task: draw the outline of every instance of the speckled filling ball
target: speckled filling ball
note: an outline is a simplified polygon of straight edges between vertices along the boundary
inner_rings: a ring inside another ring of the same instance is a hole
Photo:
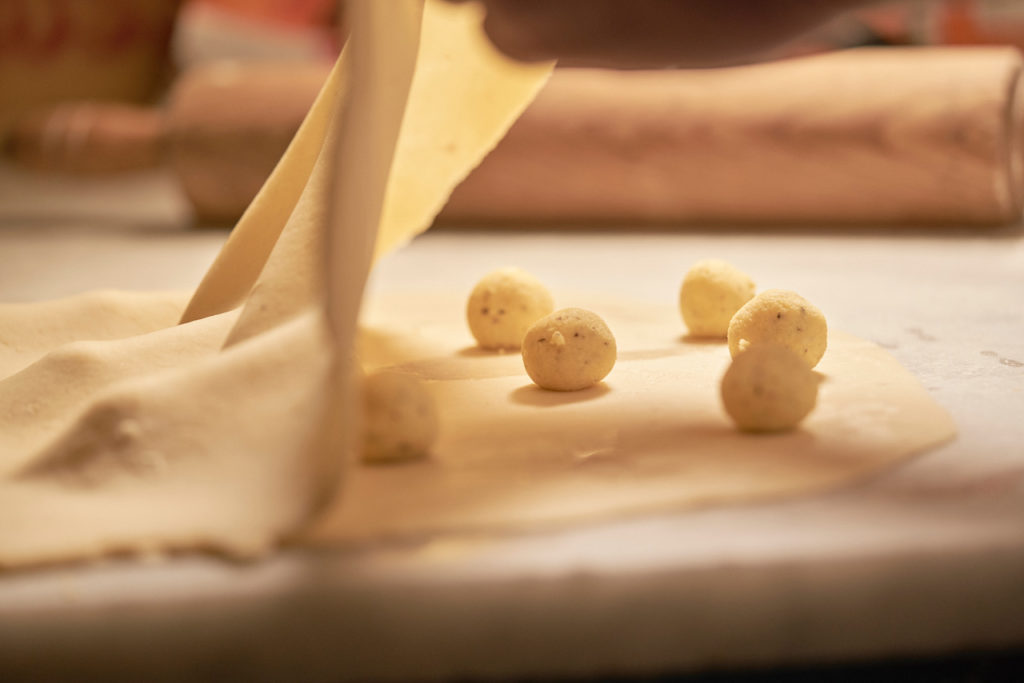
[[[723,377],[721,384],[721,396],[725,410],[740,429],[745,431],[770,432],[792,429],[810,413],[816,405],[819,377],[802,359],[786,346],[773,343],[763,343],[750,347],[736,356]]]
[[[523,341],[522,353],[525,369],[532,380],[542,388],[559,391],[574,391],[589,387],[606,377],[615,364],[617,351],[614,337],[605,322],[596,314],[580,308],[566,308],[555,312],[537,321],[527,332]]]
[[[466,312],[468,325],[479,346],[485,349],[519,349],[526,331],[536,321],[554,310],[554,302],[547,288],[535,277],[526,271],[510,267],[494,271],[483,277],[473,289],[468,300]]]
[[[796,293],[788,290],[773,289],[762,292],[745,304],[734,316],[728,328],[728,342],[730,353],[734,357],[747,347],[764,342],[775,342],[788,347],[800,357],[812,369],[824,355],[827,345],[827,324],[824,316],[818,308]]]
[[[735,313],[755,295],[755,284],[751,278],[728,262],[716,259],[707,259],[695,263],[686,274],[680,288],[679,299],[680,312],[690,334],[697,337],[720,338],[726,337],[730,321]]]
[[[437,410],[434,399],[420,380],[413,376],[391,371],[384,371],[366,376],[363,385],[363,414],[364,436],[362,458],[366,463],[380,463],[414,459],[426,456],[437,439],[439,427]]]

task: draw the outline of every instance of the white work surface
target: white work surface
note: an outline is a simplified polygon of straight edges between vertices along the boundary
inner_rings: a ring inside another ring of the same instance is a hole
[[[250,566],[198,555],[159,561],[113,560],[97,565],[0,574],[0,680],[36,680],[70,674],[77,680],[340,680],[632,674],[950,652],[1024,644],[1024,231],[1012,228],[993,231],[708,231],[679,233],[634,231],[443,231],[430,233],[379,265],[372,289],[404,291],[422,284],[465,292],[492,267],[513,263],[534,272],[553,289],[673,302],[687,265],[707,255],[729,259],[754,276],[759,286],[795,288],[825,310],[831,326],[877,342],[892,352],[954,416],[961,433],[957,439],[874,480],[831,494],[778,503],[711,509],[491,540],[457,538],[320,553],[286,551]],[[0,186],[0,301],[24,301],[60,296],[91,288],[180,289],[194,287],[225,235],[182,228],[182,207],[164,198],[157,178],[143,181],[124,197],[126,212],[111,223],[88,186],[77,195],[81,211],[61,214]]]

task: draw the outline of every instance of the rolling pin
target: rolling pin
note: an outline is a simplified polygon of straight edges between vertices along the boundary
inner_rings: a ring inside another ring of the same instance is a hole
[[[1009,48],[884,48],[864,49],[760,65],[698,71],[620,72],[560,69],[504,139],[454,193],[440,219],[448,222],[563,223],[920,223],[998,224],[1018,221],[1024,204],[1019,53]],[[90,131],[66,134],[74,117],[57,110],[25,123],[14,137],[15,156],[34,167],[67,170],[88,167],[122,167],[163,158],[171,164],[202,221],[227,224],[237,218],[277,162],[327,73],[327,65],[281,66],[220,66],[187,72],[176,85],[163,112],[94,110]]]
[[[453,220],[660,222],[813,223],[1007,223],[1019,220],[1024,202],[1024,166],[1022,156],[1021,56],[1012,48],[869,48],[731,69],[679,72],[565,72],[557,75],[494,151],[452,196],[444,215]]]

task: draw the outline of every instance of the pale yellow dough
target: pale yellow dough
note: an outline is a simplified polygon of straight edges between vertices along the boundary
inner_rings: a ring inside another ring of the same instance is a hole
[[[372,259],[426,229],[453,188],[490,149],[547,80],[553,65],[512,63],[490,46],[481,28],[482,8],[444,2],[353,0],[346,4],[352,38],[287,153],[239,223],[187,306],[182,295],[103,293],[38,304],[0,305],[0,456],[0,567],[73,560],[116,552],[207,549],[245,557],[265,552],[309,522],[343,482],[344,464],[361,430],[354,419],[355,388],[349,373],[362,290]]]
[[[829,351],[817,370],[825,376],[816,408],[797,430],[764,436],[739,432],[723,410],[717,386],[731,359],[725,344],[681,340],[674,305],[574,294],[573,301],[600,312],[617,336],[618,360],[610,382],[576,392],[543,391],[527,379],[518,358],[510,354],[465,354],[465,327],[459,305],[463,292],[427,294],[401,292],[369,302],[361,343],[376,348],[372,368],[387,367],[421,376],[442,410],[442,431],[430,460],[392,468],[355,468],[344,492],[303,539],[325,545],[390,538],[414,538],[463,531],[479,534],[496,534],[691,508],[808,495],[857,483],[953,437],[953,421],[920,384],[881,347],[836,331]]]
[[[787,346],[811,368],[815,367],[824,355],[828,344],[828,332],[826,320],[822,312],[815,306],[795,292],[779,289],[769,289],[757,295],[736,312],[728,327],[728,343],[730,352],[734,357],[750,345],[765,342],[773,342]]]
[[[466,317],[470,330],[480,347],[486,349],[520,349],[524,336],[531,325],[554,310],[554,301],[548,289],[533,275],[519,268],[505,267],[486,274],[474,287],[466,304]]]
[[[605,322],[593,312],[579,308],[566,308],[552,313],[536,322],[527,332],[523,342],[522,355],[524,367],[532,380],[541,388],[558,391],[577,391],[591,386],[605,378],[615,365],[616,357],[616,345],[615,338]]]
[[[437,408],[433,397],[418,379],[408,374],[390,371],[381,371],[369,375],[363,382],[363,411],[364,433],[362,459],[368,463],[383,463],[417,459],[428,455],[437,438],[439,428]]]
[[[798,355],[786,346],[770,342],[753,345],[736,356],[723,376],[721,383],[721,395],[725,411],[741,430],[756,432],[771,432],[791,429],[801,422],[814,408],[817,398],[819,378]]]
[[[717,259],[705,259],[694,264],[685,276],[680,289],[679,298],[680,312],[690,334],[696,337],[719,338],[726,337],[730,321],[735,313],[755,295],[755,284],[750,277],[728,262]]]
[[[452,189],[496,142],[544,83],[553,65],[511,63],[490,46],[482,31],[480,6],[431,0],[349,0],[346,6],[352,37],[338,66],[286,155],[229,240],[183,313],[180,297],[100,298],[0,310],[0,330],[16,344],[1,354],[0,402],[23,412],[0,415],[0,566],[22,566],[120,553],[204,549],[245,557],[264,553],[287,539],[330,544],[466,530],[495,533],[698,505],[813,493],[867,477],[954,434],[950,418],[888,354],[865,342],[839,334],[820,370],[828,376],[817,409],[799,431],[764,440],[741,438],[726,420],[712,390],[729,357],[724,345],[681,344],[672,310],[593,301],[619,333],[620,356],[614,382],[572,393],[544,392],[526,380],[518,356],[458,353],[466,345],[460,293],[425,301],[410,292],[368,313],[359,355],[372,370],[387,367],[421,377],[442,411],[441,430],[431,458],[392,468],[343,467],[360,431],[354,417],[357,395],[350,375],[362,290],[373,258],[426,229]]]
[[[188,293],[154,292],[93,291],[61,299],[36,303],[0,303],[0,379],[11,375],[39,359],[48,352],[68,343],[82,340],[107,341],[147,333],[174,325],[188,300]]]

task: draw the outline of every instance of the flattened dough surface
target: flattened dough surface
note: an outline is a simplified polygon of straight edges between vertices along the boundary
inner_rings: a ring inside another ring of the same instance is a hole
[[[28,366],[50,351],[71,342],[88,340],[92,341],[121,339],[162,329],[175,324],[187,300],[187,293],[163,292],[92,291],[66,298],[36,303],[0,303],[0,378],[7,377]]]
[[[348,435],[357,432],[346,375],[363,288],[373,258],[425,230],[451,190],[493,146],[546,80],[552,64],[523,65],[507,60],[489,46],[481,30],[481,8],[442,2],[351,0],[352,39],[287,153],[228,241],[187,306],[179,294],[95,293],[55,302],[0,307],[0,521],[0,568],[81,559],[107,553],[210,549],[244,557],[266,552],[306,523],[342,479]]]
[[[817,370],[825,376],[817,408],[796,432],[776,435],[752,435],[736,431],[719,405],[719,381],[731,358],[724,342],[691,343],[682,339],[677,312],[673,306],[610,301],[597,297],[575,297],[572,302],[600,313],[617,336],[620,350],[618,365],[601,386],[570,394],[540,390],[526,377],[518,354],[493,354],[476,351],[461,319],[461,298],[457,293],[393,296],[371,302],[364,319],[363,360],[374,367],[395,367],[425,378],[441,409],[441,436],[433,460],[394,468],[353,468],[344,493],[306,539],[316,543],[354,542],[385,537],[412,537],[450,531],[507,532],[708,505],[738,503],[816,493],[859,482],[953,437],[956,429],[949,415],[894,358],[874,344],[840,332],[831,333],[829,350]]]

